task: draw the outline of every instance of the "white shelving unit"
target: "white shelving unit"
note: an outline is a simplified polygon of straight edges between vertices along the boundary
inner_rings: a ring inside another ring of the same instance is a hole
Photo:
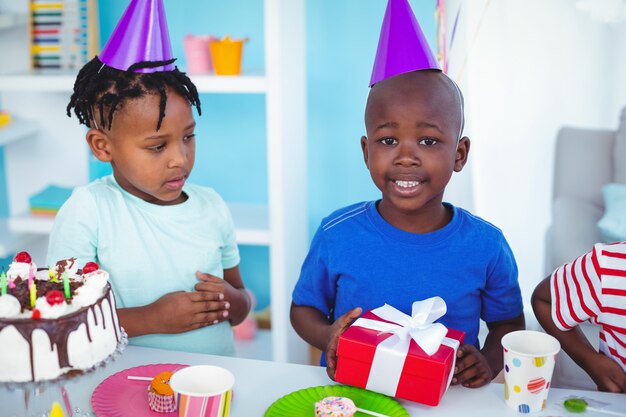
[[[10,229],[8,219],[0,218],[0,258],[6,257],[31,243],[36,237],[29,233],[15,232]],[[38,127],[36,123],[26,121],[26,120],[14,118],[9,124],[0,129],[0,146],[5,147],[8,145],[33,137],[38,131]]]
[[[9,124],[3,127],[0,127],[0,146],[5,146],[11,143],[34,136],[37,132],[39,128],[37,123],[17,118],[13,118]]]
[[[4,30],[9,29],[22,25],[26,23],[26,15],[19,13],[0,13],[0,30]]]
[[[20,233],[15,233],[10,230],[7,223],[7,220],[0,218],[0,258],[4,258],[19,251],[30,245],[32,241],[36,239],[36,236]]]
[[[278,362],[308,363],[308,350],[293,330],[289,321],[289,309],[292,291],[308,246],[306,205],[306,105],[304,0],[264,0],[265,73],[229,77],[192,75],[192,79],[201,93],[264,94],[266,99],[266,117],[268,197],[267,205],[230,204],[239,243],[268,246],[270,259],[270,294],[272,331],[262,339],[271,346],[271,357]],[[15,115],[23,115],[39,121],[41,131],[32,144],[14,143],[4,151],[10,218],[1,227],[10,228],[9,242],[17,241],[16,236],[47,236],[54,220],[28,214],[28,197],[50,183],[72,187],[88,182],[87,146],[80,140],[85,131],[72,119],[65,117],[65,107],[75,79],[75,74],[36,74],[13,68],[0,74],[0,91],[3,107]],[[23,48],[28,39],[24,36],[20,41]],[[0,32],[0,50],[4,32]],[[25,12],[27,2],[22,0]]]

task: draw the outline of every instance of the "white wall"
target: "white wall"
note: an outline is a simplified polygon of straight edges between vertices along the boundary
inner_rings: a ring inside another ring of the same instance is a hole
[[[503,230],[517,257],[524,300],[528,303],[533,288],[543,276],[544,233],[550,221],[553,157],[556,131],[563,125],[610,128],[616,128],[619,109],[626,104],[626,22],[608,24],[592,20],[589,15],[576,9],[574,0],[464,0],[448,0],[447,4],[447,18],[450,28],[461,1],[462,5],[455,43],[450,52],[450,76],[460,82],[466,98],[467,133],[472,141],[467,185],[473,190],[474,212],[495,224]]]

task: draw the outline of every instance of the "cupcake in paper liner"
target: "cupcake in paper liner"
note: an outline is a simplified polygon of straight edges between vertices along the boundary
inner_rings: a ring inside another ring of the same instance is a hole
[[[357,409],[354,403],[351,399],[345,397],[331,396],[332,397],[327,397],[315,403],[315,417],[353,417],[357,410]]]
[[[176,411],[176,407],[174,394],[169,384],[170,379],[172,372],[165,371],[160,373],[152,380],[148,389],[148,402],[151,409],[157,412],[172,412]]]

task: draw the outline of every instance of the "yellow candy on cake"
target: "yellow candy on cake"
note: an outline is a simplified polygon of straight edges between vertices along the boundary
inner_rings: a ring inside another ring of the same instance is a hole
[[[160,373],[155,377],[153,379],[148,389],[148,400],[150,408],[154,411],[159,412],[171,412],[176,411],[176,405],[173,391],[170,386],[169,383],[172,373],[173,372],[165,371]]]

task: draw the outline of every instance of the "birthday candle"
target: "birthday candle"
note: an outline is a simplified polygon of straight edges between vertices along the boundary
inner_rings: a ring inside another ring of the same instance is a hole
[[[29,287],[30,291],[30,301],[31,307],[35,307],[37,293],[36,289],[36,285],[34,281]]]
[[[57,275],[53,268],[51,266],[48,271],[48,275],[49,275],[51,283],[52,282],[58,282]]]
[[[5,273],[4,270],[3,270],[0,275],[1,294],[4,295],[7,293],[7,278]]]
[[[34,275],[32,263],[29,269],[28,283],[29,289],[32,284],[33,284],[35,276]]]
[[[66,299],[69,299],[70,297],[70,292],[69,277],[67,272],[66,270],[63,274],[64,294]]]

